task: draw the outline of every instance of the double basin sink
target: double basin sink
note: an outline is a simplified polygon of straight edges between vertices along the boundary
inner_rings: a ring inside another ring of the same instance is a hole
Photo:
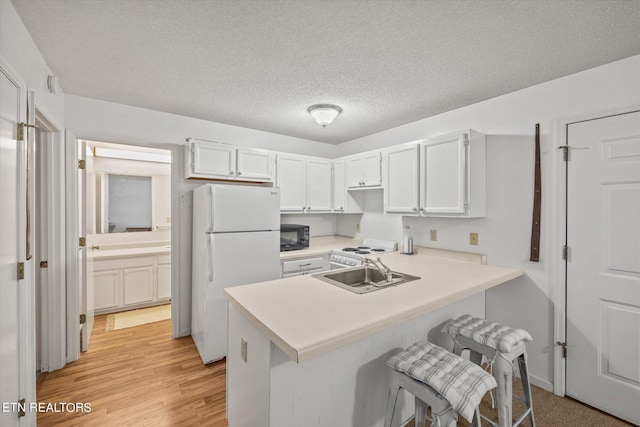
[[[313,274],[312,277],[355,293],[360,294],[376,291],[390,286],[394,286],[420,279],[420,277],[395,272],[391,272],[390,281],[388,277],[376,268],[368,265],[358,267],[336,270]]]

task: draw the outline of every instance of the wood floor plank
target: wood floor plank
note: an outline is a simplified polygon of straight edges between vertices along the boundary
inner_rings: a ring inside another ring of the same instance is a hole
[[[91,404],[91,413],[46,412],[38,414],[38,426],[70,427],[75,426],[193,426],[198,425],[227,427],[226,410],[225,377],[226,373],[224,361],[203,366],[191,337],[172,339],[170,319],[137,327],[105,332],[107,315],[96,316],[89,351],[82,354],[78,361],[68,364],[64,369],[42,375],[37,386],[37,401],[45,403],[78,402]]]

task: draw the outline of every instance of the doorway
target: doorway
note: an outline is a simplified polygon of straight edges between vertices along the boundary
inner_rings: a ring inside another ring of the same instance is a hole
[[[87,280],[87,296],[94,315],[107,315],[106,327],[108,331],[170,318],[171,290],[171,150],[91,140],[80,140],[86,151],[86,194],[83,208],[86,216]]]
[[[606,117],[567,124],[567,143],[570,153],[566,166],[567,187],[566,212],[566,244],[569,248],[566,266],[566,394],[572,397],[633,423],[640,424],[637,403],[640,399],[640,277],[640,153],[640,110]]]

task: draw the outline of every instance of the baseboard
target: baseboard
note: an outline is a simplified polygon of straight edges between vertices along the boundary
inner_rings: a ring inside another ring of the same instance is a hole
[[[552,383],[546,380],[540,378],[530,374],[529,373],[530,383],[547,391],[551,393],[553,393],[554,388]]]
[[[174,337],[175,338],[183,337],[185,336],[189,336],[191,335],[191,331],[190,328],[185,329],[179,330],[178,336]]]

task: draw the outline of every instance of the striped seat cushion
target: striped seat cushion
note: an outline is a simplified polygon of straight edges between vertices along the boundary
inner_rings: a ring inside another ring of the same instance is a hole
[[[496,387],[496,382],[493,377],[478,366],[444,349],[426,341],[422,341],[414,344],[405,350],[391,357],[386,363],[392,368],[428,385],[448,401],[455,410],[471,423],[475,409],[480,402],[483,395],[488,391]]]
[[[525,330],[512,328],[484,319],[472,317],[471,315],[465,314],[446,324],[442,331],[452,336],[461,335],[482,344],[504,353],[508,353],[517,345],[522,342],[529,342],[533,340],[530,334]]]

